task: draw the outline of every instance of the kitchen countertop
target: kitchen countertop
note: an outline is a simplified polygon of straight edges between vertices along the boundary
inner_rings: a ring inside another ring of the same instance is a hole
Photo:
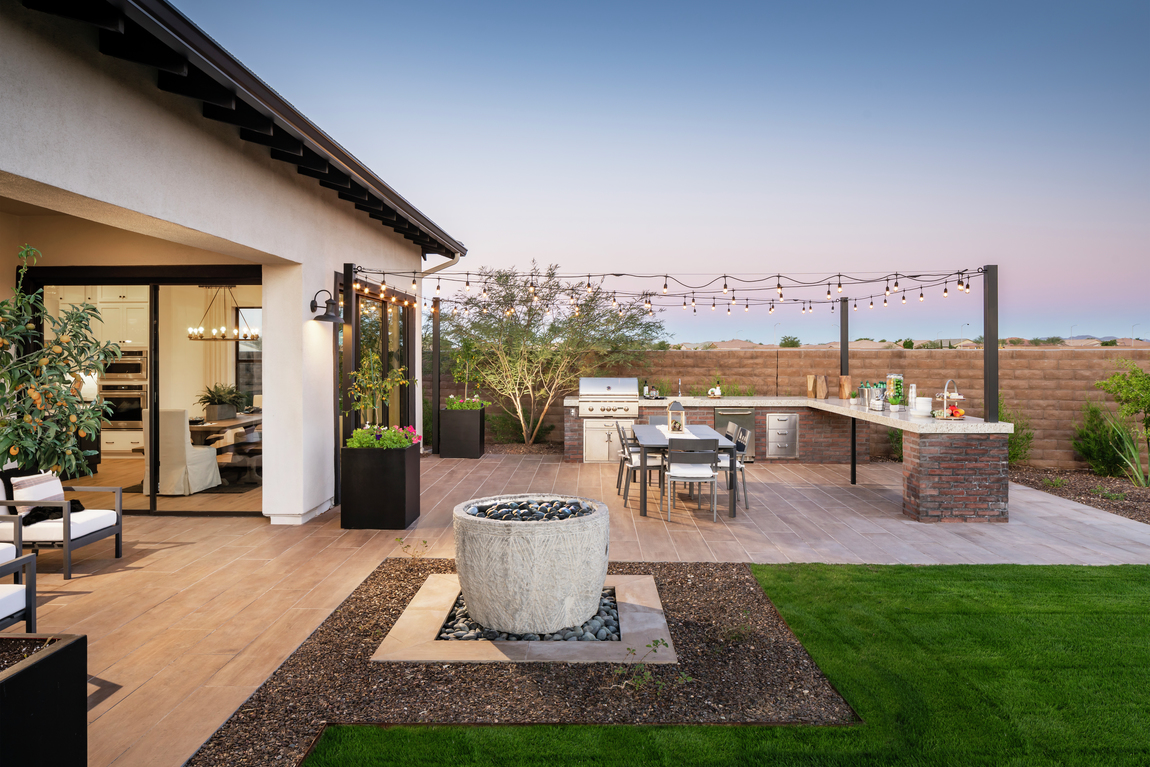
[[[914,433],[993,434],[1010,434],[1015,430],[1012,423],[987,423],[982,419],[969,416],[960,421],[947,421],[913,416],[905,410],[893,414],[889,409],[881,412],[869,410],[860,405],[851,406],[848,401],[835,398],[815,399],[804,397],[769,397],[745,396],[714,399],[706,397],[681,397],[639,401],[640,407],[666,407],[671,401],[676,400],[685,407],[725,408],[730,407],[809,407]],[[579,403],[579,398],[573,396],[564,398],[564,407],[575,408]]]

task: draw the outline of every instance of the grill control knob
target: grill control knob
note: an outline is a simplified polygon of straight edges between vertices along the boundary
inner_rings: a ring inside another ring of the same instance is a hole
[[[629,411],[629,406],[624,406],[624,411]]]
[[[605,407],[601,406],[600,409],[600,411],[605,411]]]

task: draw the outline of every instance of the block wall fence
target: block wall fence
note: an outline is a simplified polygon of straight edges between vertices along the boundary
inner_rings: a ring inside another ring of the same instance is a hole
[[[1071,444],[1074,426],[1080,419],[1082,404],[1088,399],[1109,403],[1108,395],[1094,387],[1094,382],[1114,373],[1118,358],[1133,359],[1142,369],[1150,372],[1150,350],[1111,347],[1084,349],[1000,349],[1000,388],[1010,411],[1020,411],[1029,418],[1035,432],[1030,465],[1055,468],[1086,468],[1074,453]],[[684,395],[691,386],[712,385],[716,376],[744,387],[753,386],[758,396],[805,396],[806,374],[838,376],[839,351],[797,349],[739,351],[654,351],[645,353],[646,366],[630,370],[604,371],[604,375],[633,376],[645,381],[669,381],[674,388],[681,377]],[[888,372],[903,372],[906,383],[917,384],[919,396],[931,396],[941,390],[946,380],[953,379],[966,398],[971,415],[982,416],[983,359],[981,350],[852,350],[850,358],[852,382],[884,380]],[[544,422],[555,426],[549,438],[559,443],[565,437],[561,401],[547,415]],[[887,429],[870,429],[870,455],[877,456],[889,454]],[[446,374],[441,379],[441,396],[461,395],[463,389]],[[425,376],[424,395],[430,397],[430,381]]]

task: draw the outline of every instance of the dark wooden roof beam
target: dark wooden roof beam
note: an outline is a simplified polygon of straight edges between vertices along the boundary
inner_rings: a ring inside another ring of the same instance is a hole
[[[305,146],[301,146],[301,153],[297,155],[272,148],[271,153],[272,158],[281,161],[295,164],[301,168],[320,174],[317,178],[323,178],[330,172],[330,166],[326,159]]]
[[[240,99],[235,99],[235,109],[227,109],[208,102],[203,103],[203,117],[244,128],[271,136],[273,132],[273,121]]]
[[[129,61],[154,67],[182,76],[188,73],[188,62],[184,57],[174,51],[133,21],[125,19],[122,33],[103,28],[99,29],[99,50],[103,54]]]
[[[385,209],[383,201],[370,193],[366,193],[366,200],[362,200],[341,191],[340,198],[355,203],[357,209],[366,212],[378,212],[382,213]]]
[[[23,0],[23,6],[29,9],[91,24],[99,28],[123,34],[125,17],[118,10],[107,3],[93,0]]]
[[[381,221],[386,225],[390,225],[395,223],[397,216],[395,211],[385,206],[384,211],[367,211],[369,216],[374,219]]]
[[[298,173],[333,184],[346,191],[350,189],[351,182],[349,177],[345,174],[336,170],[330,170],[325,173],[300,165],[297,169]],[[305,146],[305,154],[308,151]]]
[[[296,162],[303,154],[303,143],[289,134],[282,128],[273,123],[273,130],[270,135],[244,128],[240,129],[240,138],[246,141],[267,146],[284,154],[292,155]],[[284,160],[290,162],[294,160]]]
[[[158,73],[157,84],[160,90],[204,101],[225,109],[234,109],[236,102],[235,94],[218,83],[196,67],[189,64],[186,75],[181,76],[162,69]]]

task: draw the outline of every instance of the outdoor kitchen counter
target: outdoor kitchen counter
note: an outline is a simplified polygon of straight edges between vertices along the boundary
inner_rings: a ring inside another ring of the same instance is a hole
[[[674,397],[686,409],[688,422],[715,426],[715,408],[746,408],[755,410],[757,442],[765,435],[769,416],[791,412],[799,415],[799,454],[795,457],[759,456],[756,461],[772,464],[793,460],[809,463],[845,463],[850,465],[851,484],[855,484],[857,461],[869,461],[869,436],[856,425],[860,422],[902,431],[903,477],[903,514],[922,522],[1008,522],[1008,435],[1013,434],[1013,423],[991,423],[969,416],[959,422],[916,417],[907,412],[872,411],[839,399],[815,399],[804,397]],[[583,441],[579,398],[569,397],[564,399],[565,460],[582,461]],[[629,407],[606,415],[624,421],[644,423],[664,410],[672,399],[639,400],[637,413]]]
[[[960,421],[939,420],[929,417],[915,417],[905,410],[895,413],[885,410],[881,412],[867,409],[860,405],[851,406],[848,401],[835,398],[815,399],[804,397],[752,397],[725,397],[714,399],[706,397],[670,397],[658,400],[640,399],[639,406],[643,409],[665,407],[672,401],[677,401],[686,408],[745,407],[807,407],[918,434],[1012,434],[1014,429],[1013,424],[1004,422],[988,423],[982,419],[970,416]],[[565,408],[576,408],[579,404],[579,397],[566,397],[563,404]],[[635,414],[619,414],[619,418],[632,418]]]

